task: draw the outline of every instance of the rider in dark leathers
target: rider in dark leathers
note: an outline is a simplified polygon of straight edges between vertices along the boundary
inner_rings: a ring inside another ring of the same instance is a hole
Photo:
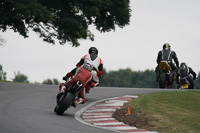
[[[187,64],[183,62],[183,64],[182,62],[178,71],[177,78],[176,82],[177,80],[177,84],[181,84],[180,83],[179,80],[179,76],[180,78],[184,78],[184,77],[189,81],[190,85],[189,84],[189,89],[194,89],[194,80],[196,80],[196,73],[192,70],[193,69],[189,67],[186,65]],[[180,85],[178,85],[177,89],[178,88],[180,88]]]
[[[177,70],[178,67],[179,69],[179,63],[176,53],[173,51],[171,51],[171,46],[167,43],[166,42],[163,46],[163,50],[159,51],[157,58],[157,64],[158,64],[157,66],[155,70],[157,77],[157,82],[159,78],[159,75],[158,66],[160,62],[161,61],[168,61],[168,64],[171,66],[172,70],[172,76]],[[173,62],[174,59],[175,64]],[[176,66],[174,65],[176,64]]]

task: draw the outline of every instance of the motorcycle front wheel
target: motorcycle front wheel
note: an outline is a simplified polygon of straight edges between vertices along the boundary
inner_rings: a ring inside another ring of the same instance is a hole
[[[58,115],[63,115],[63,114],[71,105],[74,100],[75,96],[74,94],[70,93],[69,93],[66,95],[67,96],[63,98],[56,106],[54,110],[57,114]]]
[[[159,87],[160,88],[165,88],[166,86],[166,73],[160,73]]]

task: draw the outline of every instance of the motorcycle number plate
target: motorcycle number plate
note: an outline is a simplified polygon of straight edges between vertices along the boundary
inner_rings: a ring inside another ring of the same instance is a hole
[[[181,89],[185,89],[188,88],[188,84],[183,84],[185,85],[181,85]]]

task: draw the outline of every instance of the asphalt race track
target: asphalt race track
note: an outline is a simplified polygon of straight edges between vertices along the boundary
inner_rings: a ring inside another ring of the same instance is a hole
[[[138,88],[125,88],[103,87],[99,87],[93,88],[87,96],[87,100],[85,104],[80,105],[76,108],[71,108],[66,111],[63,116],[59,116],[54,113],[53,110],[56,104],[55,98],[58,91],[58,86],[52,85],[35,85],[31,84],[9,83],[0,83],[0,133],[65,133],[103,133],[116,133],[113,131],[107,130],[94,127],[86,125],[76,120],[74,116],[76,112],[77,112],[84,107],[89,104],[98,100],[105,99],[118,96],[131,95],[140,95],[154,92],[169,91],[179,91],[176,89],[160,89]]]

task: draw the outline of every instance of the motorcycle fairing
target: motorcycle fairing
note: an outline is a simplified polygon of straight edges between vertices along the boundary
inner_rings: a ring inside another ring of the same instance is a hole
[[[167,71],[172,71],[172,69],[168,63],[167,61],[161,61],[159,64],[158,69],[160,72]]]

